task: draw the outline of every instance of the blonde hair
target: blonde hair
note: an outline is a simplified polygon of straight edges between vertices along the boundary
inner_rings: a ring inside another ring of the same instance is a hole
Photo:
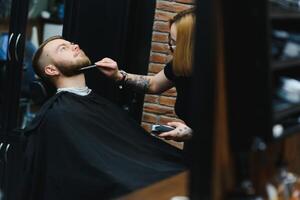
[[[176,48],[173,55],[173,70],[175,75],[178,76],[190,76],[192,72],[193,59],[194,41],[194,37],[196,18],[194,11],[194,9],[190,9],[179,13],[172,19],[170,21],[170,27],[174,24],[176,25],[177,29]]]

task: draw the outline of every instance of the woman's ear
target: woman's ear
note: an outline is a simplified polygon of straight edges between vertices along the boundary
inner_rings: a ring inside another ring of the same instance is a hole
[[[59,71],[58,70],[54,65],[48,65],[44,67],[44,71],[46,75],[50,76],[54,76],[59,75]]]

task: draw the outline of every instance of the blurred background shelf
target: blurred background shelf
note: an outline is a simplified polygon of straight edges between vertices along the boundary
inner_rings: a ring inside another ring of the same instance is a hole
[[[273,120],[276,122],[281,120],[292,115],[299,113],[299,117],[300,115],[300,103],[298,104],[283,103],[279,105],[277,105],[274,109],[274,115]]]
[[[276,71],[285,70],[297,67],[300,67],[300,58],[296,58],[292,59],[276,61],[272,61],[271,65],[272,67],[272,71]]]
[[[271,5],[270,8],[270,19],[273,20],[300,20],[300,9],[299,11],[293,10],[291,10],[287,8],[281,8],[277,6]]]
[[[300,123],[299,125],[291,126],[287,128],[285,128],[282,134],[280,134],[282,135],[276,138],[277,137],[274,137],[274,141],[279,141],[284,139],[285,138],[289,137],[293,135],[299,134],[300,132]]]

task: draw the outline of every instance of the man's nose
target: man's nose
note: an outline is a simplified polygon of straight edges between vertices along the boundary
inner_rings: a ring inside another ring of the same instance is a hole
[[[73,44],[73,50],[75,50],[79,49],[79,45],[77,44]]]

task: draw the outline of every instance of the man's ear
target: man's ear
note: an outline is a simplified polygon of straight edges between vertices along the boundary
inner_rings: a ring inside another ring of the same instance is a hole
[[[59,71],[58,70],[55,66],[50,64],[50,65],[45,66],[44,69],[45,74],[50,76],[54,76],[59,75]]]

